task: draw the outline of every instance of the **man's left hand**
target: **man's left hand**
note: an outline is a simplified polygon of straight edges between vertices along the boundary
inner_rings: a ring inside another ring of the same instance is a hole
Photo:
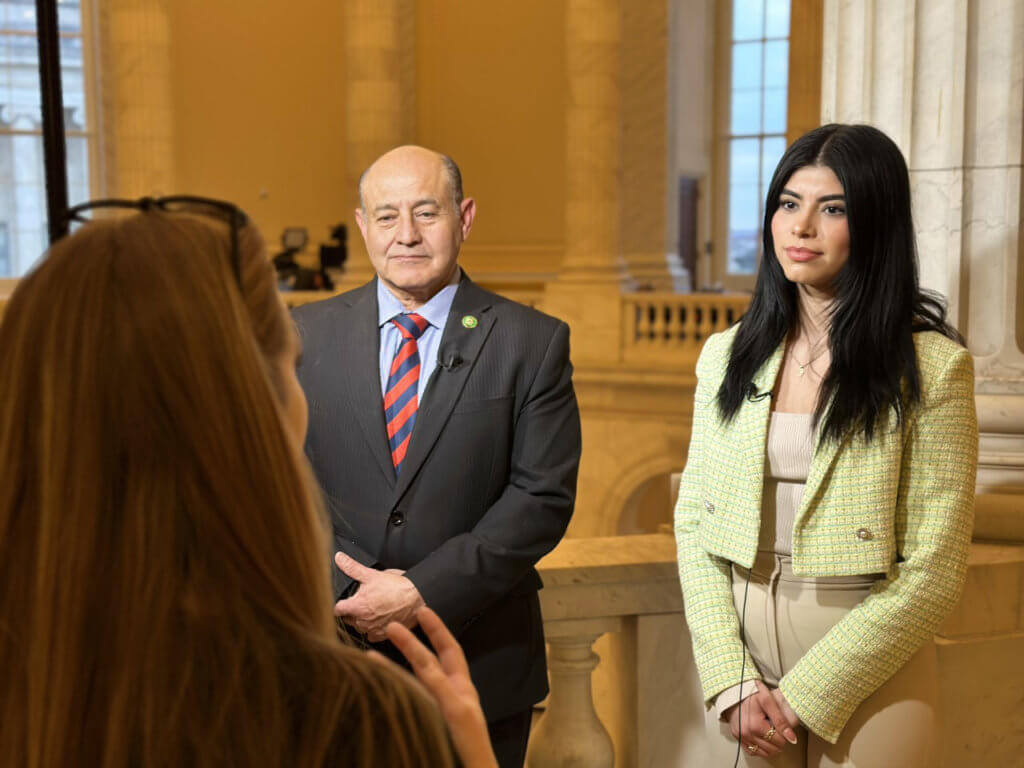
[[[365,566],[340,551],[334,555],[338,569],[361,584],[354,596],[336,602],[334,613],[367,637],[372,643],[388,639],[385,631],[388,623],[397,622],[409,628],[417,626],[416,611],[425,604],[416,586],[398,569],[376,570]]]

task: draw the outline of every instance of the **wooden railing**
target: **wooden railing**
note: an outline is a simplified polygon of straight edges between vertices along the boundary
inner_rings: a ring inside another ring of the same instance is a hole
[[[663,293],[634,293],[623,296],[623,361],[659,364],[689,364],[708,336],[728,328],[739,319],[748,306],[749,298],[748,294],[724,294],[702,293],[685,294]],[[687,351],[693,355],[680,355]]]

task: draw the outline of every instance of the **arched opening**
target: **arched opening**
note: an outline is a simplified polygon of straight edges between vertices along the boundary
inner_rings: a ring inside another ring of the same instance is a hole
[[[626,535],[656,533],[663,524],[671,524],[674,501],[671,490],[671,472],[663,472],[650,477],[635,488],[623,504],[617,523],[616,535]]]

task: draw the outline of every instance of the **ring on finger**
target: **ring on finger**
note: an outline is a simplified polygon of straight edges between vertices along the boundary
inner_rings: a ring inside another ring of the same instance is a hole
[[[758,746],[755,744],[749,744],[745,746],[747,750],[751,755],[756,754],[758,750]]]
[[[776,732],[776,728],[772,724],[768,730],[763,737],[765,741],[769,741],[775,736]]]

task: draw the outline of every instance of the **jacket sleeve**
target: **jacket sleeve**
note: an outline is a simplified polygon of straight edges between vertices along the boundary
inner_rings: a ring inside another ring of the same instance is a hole
[[[894,514],[898,560],[868,597],[827,632],[780,681],[780,688],[791,706],[810,730],[833,744],[860,703],[885,683],[935,632],[957,603],[966,577],[967,557],[971,538],[978,443],[972,359],[967,351],[959,348],[928,385],[929,372],[922,367],[922,378],[926,383],[921,402],[907,426],[901,462],[899,486]]]
[[[554,547],[563,536],[574,508],[581,439],[579,414],[572,383],[572,369],[569,359],[569,327],[560,322],[552,335],[517,418],[513,434],[508,482],[503,492],[470,531],[451,538],[406,572],[427,604],[456,632],[493,602],[511,591],[530,571],[537,561]]]
[[[709,421],[714,418],[715,398],[720,381],[708,359],[716,357],[715,347],[722,339],[712,336],[705,345],[696,367],[697,377],[690,445],[674,515],[674,528],[677,546],[677,560],[687,622],[690,631],[695,660],[705,700],[709,703],[721,692],[745,680],[760,679],[760,674],[740,638],[740,627],[733,601],[731,567],[729,560],[707,553],[699,541],[701,517],[704,512],[701,484],[705,469],[702,464]]]

